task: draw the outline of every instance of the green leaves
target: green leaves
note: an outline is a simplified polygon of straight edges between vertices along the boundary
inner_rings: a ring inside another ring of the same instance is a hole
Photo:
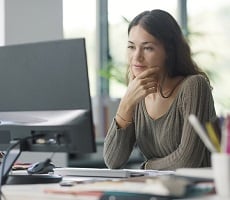
[[[103,69],[102,68],[99,72],[100,76],[105,78],[109,80],[114,80],[121,84],[122,84],[126,85],[127,81],[126,82],[126,77],[127,67],[122,64],[115,63],[111,61],[112,62],[109,62],[107,66]]]

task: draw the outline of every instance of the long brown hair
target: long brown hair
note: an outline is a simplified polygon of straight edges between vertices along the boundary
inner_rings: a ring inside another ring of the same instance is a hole
[[[167,55],[166,62],[166,68],[169,77],[181,76],[185,76],[199,74],[203,75],[208,82],[210,81],[207,76],[197,65],[192,59],[191,52],[190,48],[178,24],[174,18],[167,12],[159,9],[157,9],[150,11],[145,11],[136,16],[130,23],[128,29],[128,34],[133,26],[139,25],[143,28],[150,34],[157,38],[163,45],[165,49]]]

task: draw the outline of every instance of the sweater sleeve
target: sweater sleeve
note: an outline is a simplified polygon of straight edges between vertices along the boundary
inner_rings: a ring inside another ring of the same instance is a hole
[[[135,138],[134,123],[130,124],[128,127],[124,128],[118,128],[115,120],[114,118],[105,138],[104,144],[103,155],[105,163],[109,168],[122,168],[126,163],[131,153],[136,140]]]
[[[210,165],[210,153],[204,145],[190,124],[188,120],[188,116],[192,113],[196,115],[201,122],[203,124],[208,121],[215,119],[216,115],[215,111],[213,98],[212,96],[210,87],[206,80],[202,76],[198,75],[197,76],[193,76],[183,85],[181,89],[180,104],[179,108],[182,115],[183,120],[181,137],[181,141],[177,149],[165,157],[161,158],[156,158],[148,160],[145,165],[145,169],[159,169],[163,170],[170,169],[174,169],[184,167],[202,167]]]

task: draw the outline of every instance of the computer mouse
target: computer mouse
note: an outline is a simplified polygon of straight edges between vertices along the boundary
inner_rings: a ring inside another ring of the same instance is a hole
[[[52,164],[50,159],[46,159],[45,161],[41,162],[37,162],[33,164],[27,169],[27,173],[30,174],[49,174],[47,173],[52,172],[55,170],[53,170],[55,166],[54,166],[53,162]]]

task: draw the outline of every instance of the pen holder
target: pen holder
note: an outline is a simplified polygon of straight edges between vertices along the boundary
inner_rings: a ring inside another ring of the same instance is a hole
[[[212,153],[211,160],[212,160],[212,164],[213,174],[216,192],[218,196],[223,197],[230,197],[230,155],[229,155],[225,153]]]

